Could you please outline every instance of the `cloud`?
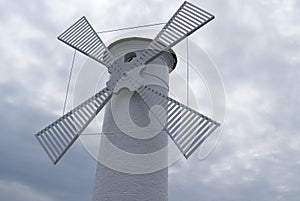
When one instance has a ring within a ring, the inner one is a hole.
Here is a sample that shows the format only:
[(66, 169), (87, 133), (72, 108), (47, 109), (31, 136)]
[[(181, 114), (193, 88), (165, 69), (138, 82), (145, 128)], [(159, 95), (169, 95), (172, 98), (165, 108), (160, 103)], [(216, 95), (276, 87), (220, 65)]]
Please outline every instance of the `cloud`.
[[(186, 162), (184, 158), (170, 168), (169, 199), (176, 201), (204, 200), (208, 201), (263, 200), (284, 200), (297, 201), (299, 196), (299, 149), (299, 85), (300, 43), (298, 22), (300, 5), (295, 1), (272, 1), (244, 2), (231, 0), (226, 1), (194, 2), (217, 15), (216, 19), (190, 37), (207, 51), (216, 64), (224, 82), (227, 100), (227, 114), (223, 136), (213, 153), (203, 161), (199, 161), (196, 155)], [(182, 2), (156, 1), (89, 1), (83, 2), (78, 0), (70, 2), (60, 1), (41, 1), (32, 0), (24, 2), (8, 1), (1, 1), (0, 21), (3, 28), (0, 34), (1, 65), (0, 72), (0, 124), (1, 128), (0, 141), (0, 153), (1, 159), (0, 172), (0, 192), (2, 200), (44, 200), (48, 201), (71, 200), (91, 200), (95, 171), (95, 162), (84, 150), (80, 143), (76, 143), (57, 166), (52, 166), (33, 136), (35, 132), (57, 118), (61, 113), (67, 78), (73, 51), (56, 40), (57, 35), (83, 15), (88, 17), (97, 30), (101, 30), (166, 21)], [(78, 68), (83, 57), (79, 57)]]
[(16, 201), (22, 200), (25, 201), (29, 201), (33, 200), (40, 201), (54, 201), (54, 199), (38, 192), (33, 189), (29, 186), (16, 182), (0, 181), (0, 189), (1, 199), (5, 200)]

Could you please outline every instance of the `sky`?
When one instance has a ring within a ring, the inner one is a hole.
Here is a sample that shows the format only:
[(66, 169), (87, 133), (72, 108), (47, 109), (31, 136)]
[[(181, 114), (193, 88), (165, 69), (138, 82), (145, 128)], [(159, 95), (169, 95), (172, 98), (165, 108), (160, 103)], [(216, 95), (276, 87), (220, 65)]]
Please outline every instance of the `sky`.
[[(204, 28), (193, 34), (190, 38), (206, 51), (215, 64), (224, 84), (226, 100), (226, 116), (222, 136), (213, 152), (205, 160), (200, 160), (195, 156), (188, 160), (181, 159), (169, 168), (169, 201), (192, 201), (196, 200), (207, 201), (298, 201), (300, 194), (300, 136), (298, 131), (300, 123), (299, 114), (300, 38), (300, 27), (298, 23), (300, 16), (300, 3), (295, 0), (244, 1), (232, 0), (225, 1), (217, 0), (206, 1), (195, 0), (191, 2), (213, 13), (217, 18)], [(90, 156), (81, 143), (77, 142), (58, 165), (52, 165), (34, 137), (35, 133), (61, 115), (67, 82), (73, 51), (59, 42), (56, 38), (63, 30), (84, 15), (90, 20), (97, 31), (161, 22), (166, 22), (183, 2), (175, 0), (171, 1), (159, 0), (146, 1), (142, 0), (131, 0), (123, 1), (117, 0), (79, 1), (39, 0), (17, 1), (0, 0), (0, 21), (1, 25), (0, 38), (0, 94), (0, 119), (0, 199), (6, 201), (69, 201), (92, 200), (92, 196), (96, 166), (96, 161)]]

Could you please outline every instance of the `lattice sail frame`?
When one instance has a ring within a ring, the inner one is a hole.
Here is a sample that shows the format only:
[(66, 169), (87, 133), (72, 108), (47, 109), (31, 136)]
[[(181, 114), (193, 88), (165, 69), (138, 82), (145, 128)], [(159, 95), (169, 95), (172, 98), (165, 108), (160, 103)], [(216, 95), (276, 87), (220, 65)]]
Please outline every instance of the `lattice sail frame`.
[(148, 63), (152, 60), (156, 58), (161, 52), (168, 50), (184, 39), (209, 22), (215, 18), (213, 15), (202, 9), (186, 1), (185, 1), (161, 30), (150, 44), (144, 54), (134, 62), (135, 67), (141, 65), (144, 63)]
[(108, 67), (109, 66), (113, 63), (114, 59), (113, 55), (111, 53), (100, 38), (98, 34), (96, 32), (92, 27), (86, 18), (83, 16), (69, 28), (59, 36), (58, 37), (59, 40), (63, 42), (84, 54), (97, 61)]
[(166, 120), (161, 116), (165, 115), (165, 110), (160, 113), (153, 114), (156, 118), (163, 127), (166, 132), (177, 146), (182, 153), (186, 157), (184, 158), (189, 158), (194, 151), (221, 125), (217, 122), (190, 108), (171, 98), (160, 93), (148, 86), (144, 86), (137, 90), (137, 91), (142, 98), (149, 107), (153, 105), (162, 105), (162, 107), (166, 109), (167, 116)]
[(105, 88), (99, 92), (63, 116), (39, 132), (35, 136), (42, 146), (53, 163), (56, 164), (59, 160), (75, 141), (89, 124), (95, 117), (110, 99), (113, 93), (107, 88)]

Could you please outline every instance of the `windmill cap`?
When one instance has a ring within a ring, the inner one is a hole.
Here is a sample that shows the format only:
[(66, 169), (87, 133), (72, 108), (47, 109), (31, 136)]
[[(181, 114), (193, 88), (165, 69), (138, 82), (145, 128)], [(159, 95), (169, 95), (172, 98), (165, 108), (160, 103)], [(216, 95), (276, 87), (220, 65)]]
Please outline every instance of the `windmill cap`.
[[(116, 41), (112, 43), (108, 46), (108, 48), (111, 52), (115, 58), (120, 58), (118, 57), (123, 56), (130, 52), (138, 51), (140, 50), (147, 49), (149, 45), (153, 40), (148, 38), (134, 37), (130, 37), (128, 38), (124, 38)], [(159, 57), (163, 58), (169, 68), (169, 73), (175, 69), (177, 62), (177, 57), (175, 53), (172, 49), (163, 52)]]

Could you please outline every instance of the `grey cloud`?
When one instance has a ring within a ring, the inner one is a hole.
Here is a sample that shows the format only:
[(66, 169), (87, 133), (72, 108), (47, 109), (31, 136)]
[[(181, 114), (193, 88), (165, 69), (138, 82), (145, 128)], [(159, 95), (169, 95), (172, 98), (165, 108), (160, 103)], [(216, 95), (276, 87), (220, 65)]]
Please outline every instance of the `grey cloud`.
[[(286, 200), (296, 201), (299, 196), (299, 139), (298, 96), (299, 58), (299, 37), (297, 37), (297, 23), (292, 19), (299, 19), (299, 5), (294, 4), (290, 11), (281, 11), (282, 3), (263, 4), (258, 2), (221, 1), (201, 2), (193, 2), (216, 14), (216, 19), (190, 38), (203, 45), (216, 64), (224, 82), (228, 104), (228, 108), (225, 128), (221, 140), (210, 156), (202, 161), (197, 161), (197, 156), (193, 156), (191, 160), (178, 162), (171, 168), (175, 170), (170, 176), (169, 191), (170, 200), (178, 201), (187, 200), (221, 201)], [(98, 30), (138, 25), (167, 20), (182, 2), (174, 1), (170, 6), (170, 1), (129, 1), (123, 6), (121, 1), (86, 2), (75, 1), (69, 4), (58, 1), (30, 1), (24, 2), (2, 1), (0, 20), (6, 29), (1, 33), (1, 64), (0, 99), (1, 117), (0, 154), (2, 162), (0, 166), (1, 184), (7, 184), (7, 188), (0, 188), (1, 199), (13, 199), (8, 194), (12, 192), (22, 195), (26, 186), (32, 189), (34, 196), (39, 196), (44, 200), (91, 200), (95, 171), (95, 163), (78, 142), (57, 166), (53, 167), (32, 135), (41, 128), (57, 118), (57, 111), (61, 110), (66, 81), (73, 51), (57, 41), (56, 36), (66, 27), (85, 13)], [(23, 26), (15, 23), (19, 17), (26, 27), (33, 28), (29, 35), (18, 34), (18, 28)], [(23, 51), (29, 58), (18, 56), (16, 61), (10, 56)], [(19, 184), (15, 191), (11, 191), (13, 181)], [(6, 44), (16, 44), (12, 48)], [(286, 15), (280, 16), (280, 11)], [(254, 91), (254, 95), (249, 92)]]

